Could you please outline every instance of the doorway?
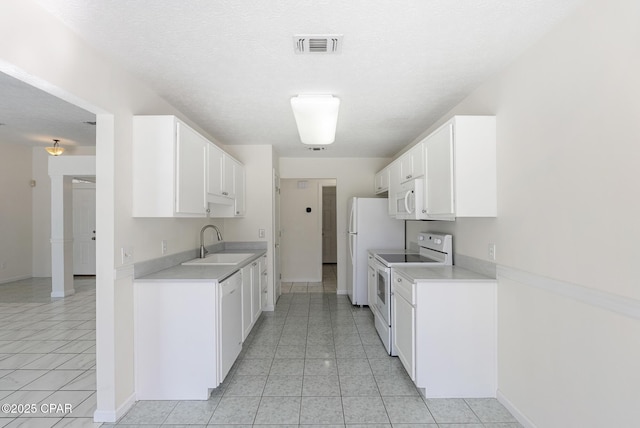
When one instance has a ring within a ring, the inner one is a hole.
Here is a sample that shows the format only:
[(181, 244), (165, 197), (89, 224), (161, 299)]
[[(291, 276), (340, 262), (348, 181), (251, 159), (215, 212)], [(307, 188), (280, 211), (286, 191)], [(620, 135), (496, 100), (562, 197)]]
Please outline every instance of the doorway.
[(322, 186), (322, 264), (337, 264), (337, 237), (336, 214), (336, 186)]
[[(337, 249), (336, 202), (337, 184), (335, 179), (281, 179), (281, 201), (282, 249), (282, 282), (301, 285), (312, 284), (319, 285), (323, 280), (323, 267), (326, 262), (335, 266), (337, 262)], [(328, 189), (325, 207), (324, 188)]]
[(73, 194), (72, 198), (73, 212), (73, 275), (96, 275), (96, 191), (95, 182), (90, 182), (88, 178), (78, 179), (73, 179)]

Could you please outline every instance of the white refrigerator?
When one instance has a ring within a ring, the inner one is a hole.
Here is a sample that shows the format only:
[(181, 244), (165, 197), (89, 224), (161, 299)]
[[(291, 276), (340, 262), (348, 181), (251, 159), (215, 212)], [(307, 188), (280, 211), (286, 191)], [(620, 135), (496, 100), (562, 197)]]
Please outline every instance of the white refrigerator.
[(348, 242), (347, 257), (348, 261), (347, 274), (347, 293), (353, 305), (368, 305), (367, 279), (368, 263), (368, 249), (405, 249), (405, 222), (388, 216), (388, 200), (384, 198), (364, 198), (354, 197), (349, 199), (348, 206)]

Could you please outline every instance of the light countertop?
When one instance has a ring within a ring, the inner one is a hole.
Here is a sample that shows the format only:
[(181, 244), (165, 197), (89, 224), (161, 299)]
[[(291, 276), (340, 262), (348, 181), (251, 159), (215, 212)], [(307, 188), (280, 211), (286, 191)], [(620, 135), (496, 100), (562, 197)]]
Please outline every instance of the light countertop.
[(496, 281), (495, 279), (477, 272), (463, 268), (455, 266), (441, 266), (419, 267), (398, 267), (394, 266), (393, 270), (416, 282), (449, 281), (472, 282), (470, 281), (487, 282)]
[(234, 265), (203, 266), (183, 265), (179, 264), (139, 278), (134, 279), (137, 282), (200, 282), (222, 281), (243, 267), (253, 262), (265, 254), (267, 250), (251, 250), (241, 249), (239, 250), (226, 250), (221, 253), (252, 253), (255, 255), (238, 264)]

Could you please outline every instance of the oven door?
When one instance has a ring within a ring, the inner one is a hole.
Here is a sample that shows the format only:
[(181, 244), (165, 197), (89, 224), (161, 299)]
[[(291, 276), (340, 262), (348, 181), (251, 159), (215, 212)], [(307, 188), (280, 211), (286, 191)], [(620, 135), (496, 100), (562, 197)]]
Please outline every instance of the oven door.
[(377, 289), (375, 306), (378, 313), (384, 321), (386, 325), (390, 325), (391, 315), (390, 287), (391, 283), (391, 269), (379, 263), (376, 265), (376, 289)]

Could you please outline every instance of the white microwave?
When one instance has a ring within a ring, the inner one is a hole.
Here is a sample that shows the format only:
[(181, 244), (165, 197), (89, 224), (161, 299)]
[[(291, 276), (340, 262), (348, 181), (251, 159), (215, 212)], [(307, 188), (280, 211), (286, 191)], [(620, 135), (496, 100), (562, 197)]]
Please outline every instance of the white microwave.
[(424, 179), (415, 179), (401, 184), (400, 190), (395, 197), (397, 211), (396, 212), (396, 218), (404, 220), (421, 220), (427, 218), (427, 212), (425, 204)]

